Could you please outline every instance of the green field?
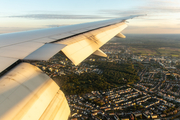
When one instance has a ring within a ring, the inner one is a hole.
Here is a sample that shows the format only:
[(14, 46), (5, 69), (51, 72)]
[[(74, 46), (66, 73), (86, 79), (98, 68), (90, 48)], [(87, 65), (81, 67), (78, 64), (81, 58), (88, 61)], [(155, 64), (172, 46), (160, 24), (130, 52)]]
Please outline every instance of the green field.
[(139, 55), (143, 55), (141, 56), (145, 55), (144, 56), (148, 55), (151, 56), (158, 55), (158, 53), (156, 51), (144, 48), (135, 48), (131, 47), (130, 49), (134, 54)]
[(180, 48), (178, 49), (177, 47), (176, 49), (174, 48), (165, 47), (153, 49), (143, 48), (130, 47), (130, 49), (133, 53), (133, 54), (145, 56), (157, 56), (155, 55), (165, 56), (180, 57)]

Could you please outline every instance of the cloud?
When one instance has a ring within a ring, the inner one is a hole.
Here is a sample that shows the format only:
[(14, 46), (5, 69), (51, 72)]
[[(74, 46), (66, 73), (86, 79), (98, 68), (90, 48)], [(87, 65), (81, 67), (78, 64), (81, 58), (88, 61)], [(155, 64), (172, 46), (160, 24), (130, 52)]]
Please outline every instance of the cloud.
[(139, 9), (148, 10), (150, 12), (156, 13), (155, 12), (170, 13), (180, 13), (180, 7), (179, 5), (180, 1), (178, 0), (172, 0), (174, 1), (166, 0), (145, 0), (147, 1), (147, 5), (139, 7), (141, 8)]
[(55, 25), (47, 25), (45, 26), (49, 28), (62, 26), (71, 25), (69, 24), (60, 24), (62, 25), (57, 24)]
[(71, 15), (57, 14), (45, 14), (41, 13), (43, 14), (31, 14), (21, 15), (13, 16), (9, 16), (7, 17), (20, 18), (25, 18), (40, 19), (108, 19), (112, 17), (106, 17), (95, 15)]
[(180, 13), (180, 8), (177, 8), (169, 6), (144, 6), (139, 9), (141, 9), (145, 10), (151, 13), (157, 13), (155, 12), (166, 13)]
[(133, 15), (142, 14), (146, 13), (137, 9), (135, 9), (133, 10), (124, 11), (120, 10), (100, 10), (99, 13), (101, 14), (105, 14), (118, 16), (122, 16)]
[[(150, 2), (156, 4), (158, 3), (162, 5), (178, 5), (176, 4), (180, 3), (180, 1), (178, 0), (146, 0), (146, 1), (150, 3)], [(144, 0), (143, 0), (143, 1), (144, 1)]]
[(124, 16), (129, 15), (144, 14), (148, 14), (148, 17), (150, 14), (150, 17), (157, 16), (155, 15), (159, 15), (161, 14), (158, 13), (162, 13), (161, 15), (166, 16), (164, 15), (167, 15), (168, 16), (173, 13), (180, 13), (180, 7), (178, 3), (179, 2), (180, 4), (180, 1), (175, 1), (177, 0), (173, 1), (163, 0), (139, 0), (142, 1), (147, 1), (142, 5), (141, 3), (138, 7), (138, 5), (133, 7), (129, 10), (116, 9), (112, 10), (113, 9), (108, 9), (100, 10), (99, 13), (102, 14), (113, 16)]
[(180, 8), (176, 8), (167, 6), (168, 7), (162, 6), (141, 6), (133, 10), (124, 11), (120, 10), (102, 10), (98, 11), (102, 14), (112, 15), (119, 16), (135, 15), (140, 14), (154, 14), (152, 15), (156, 16), (156, 13), (180, 13)]

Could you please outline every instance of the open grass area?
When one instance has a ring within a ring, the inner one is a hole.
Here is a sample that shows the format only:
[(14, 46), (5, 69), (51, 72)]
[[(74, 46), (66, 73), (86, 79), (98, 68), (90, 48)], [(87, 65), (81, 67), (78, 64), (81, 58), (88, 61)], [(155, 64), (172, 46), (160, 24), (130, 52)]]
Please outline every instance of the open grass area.
[(168, 47), (154, 48), (153, 49), (149, 48), (145, 48), (141, 47), (142, 48), (137, 48), (133, 46), (134, 47), (130, 47), (130, 49), (133, 53), (137, 55), (148, 56), (153, 56), (158, 55), (165, 56), (180, 57), (180, 48), (172, 48)]
[(141, 55), (147, 55), (151, 56), (152, 54), (152, 56), (157, 55), (159, 54), (154, 50), (149, 49), (145, 48), (139, 48), (131, 47), (130, 49), (134, 54)]
[(159, 54), (160, 52), (162, 56), (168, 55), (169, 56), (176, 57), (180, 57), (180, 48), (175, 48), (165, 47), (161, 47), (163, 48), (159, 48), (158, 50)]

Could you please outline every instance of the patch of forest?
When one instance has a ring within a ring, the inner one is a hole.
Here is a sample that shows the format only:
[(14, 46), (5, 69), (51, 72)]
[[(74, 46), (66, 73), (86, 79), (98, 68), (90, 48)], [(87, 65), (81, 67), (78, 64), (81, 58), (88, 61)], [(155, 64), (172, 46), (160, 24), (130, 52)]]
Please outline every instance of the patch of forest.
[(58, 76), (52, 79), (59, 81), (61, 90), (67, 95), (75, 94), (79, 94), (79, 95), (90, 92), (96, 90), (104, 90), (116, 87), (127, 84), (132, 84), (140, 79), (139, 78), (137, 75), (137, 72), (133, 64), (129, 63), (124, 64), (120, 64), (111, 62), (106, 62), (100, 61), (98, 62), (94, 62), (90, 63), (90, 61), (88, 64), (98, 65), (98, 68), (104, 71), (103, 72), (102, 74), (98, 74), (93, 72), (89, 73), (84, 73), (79, 75), (75, 74), (74, 73), (62, 76)]

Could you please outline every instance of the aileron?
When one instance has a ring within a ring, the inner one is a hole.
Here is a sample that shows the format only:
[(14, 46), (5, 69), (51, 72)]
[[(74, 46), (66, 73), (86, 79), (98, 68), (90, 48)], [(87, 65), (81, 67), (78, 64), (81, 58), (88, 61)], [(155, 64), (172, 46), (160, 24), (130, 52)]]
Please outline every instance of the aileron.
[(47, 44), (46, 44), (41, 47), (24, 58), (24, 60), (49, 60), (49, 59), (63, 48), (67, 45), (59, 44), (55, 44), (49, 43)]

